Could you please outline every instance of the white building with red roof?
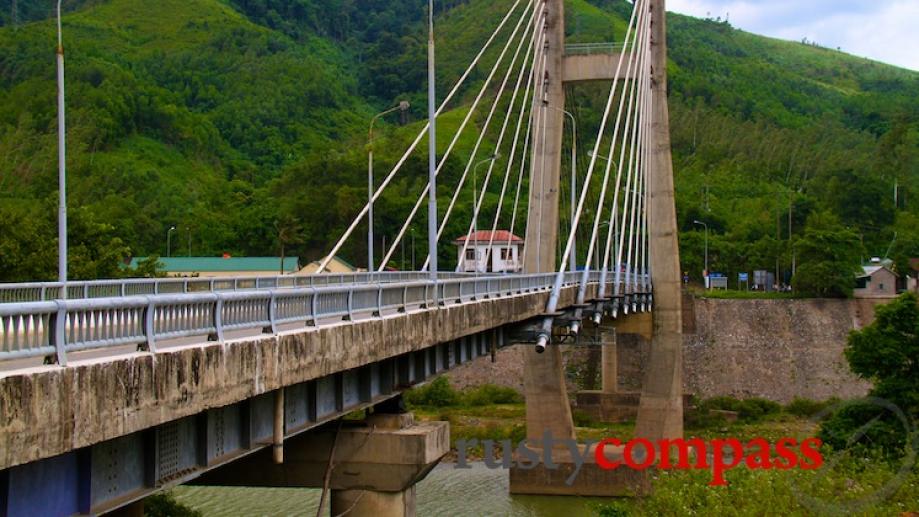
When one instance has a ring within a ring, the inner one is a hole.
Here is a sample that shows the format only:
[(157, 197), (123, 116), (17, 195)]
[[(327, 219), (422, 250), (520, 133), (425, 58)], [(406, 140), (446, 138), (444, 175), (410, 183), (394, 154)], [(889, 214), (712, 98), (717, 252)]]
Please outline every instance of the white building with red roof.
[(458, 248), (458, 266), (457, 271), (464, 272), (521, 272), (523, 268), (522, 255), (524, 240), (506, 230), (492, 231), (479, 231), (467, 236), (461, 236), (454, 241)]

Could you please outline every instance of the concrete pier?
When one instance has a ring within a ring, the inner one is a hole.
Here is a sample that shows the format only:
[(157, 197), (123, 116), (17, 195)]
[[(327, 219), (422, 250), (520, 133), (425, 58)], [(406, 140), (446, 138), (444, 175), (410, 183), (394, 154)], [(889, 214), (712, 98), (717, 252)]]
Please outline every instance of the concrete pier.
[(449, 424), (445, 422), (415, 422), (412, 413), (395, 414), (373, 414), (361, 421), (348, 421), (327, 426), (321, 430), (304, 434), (286, 441), (284, 464), (275, 464), (269, 449), (206, 474), (193, 483), (202, 485), (322, 488), (327, 485), (331, 490), (331, 515), (349, 514), (354, 516), (393, 517), (415, 516), (415, 484), (424, 478), (449, 450)]

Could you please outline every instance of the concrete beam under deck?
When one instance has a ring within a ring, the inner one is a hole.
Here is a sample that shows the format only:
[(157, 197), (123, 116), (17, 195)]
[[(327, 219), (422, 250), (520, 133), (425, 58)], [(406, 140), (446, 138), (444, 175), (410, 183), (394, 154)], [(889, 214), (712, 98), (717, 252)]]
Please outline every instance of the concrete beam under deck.
[[(572, 83), (592, 81), (612, 81), (616, 75), (621, 53), (609, 53), (605, 54), (569, 55), (563, 58), (563, 77), (565, 83)], [(629, 56), (625, 55), (619, 77), (623, 79), (632, 79), (635, 75), (626, 73)]]

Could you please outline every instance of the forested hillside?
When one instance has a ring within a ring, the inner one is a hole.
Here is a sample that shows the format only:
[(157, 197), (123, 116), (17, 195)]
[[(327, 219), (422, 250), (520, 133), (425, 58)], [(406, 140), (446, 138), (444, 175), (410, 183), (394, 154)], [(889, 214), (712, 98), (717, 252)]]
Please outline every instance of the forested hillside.
[[(288, 253), (312, 260), (323, 254), (361, 207), (365, 196), (366, 132), (370, 117), (404, 98), (413, 104), (410, 113), (383, 121), (375, 147), (381, 171), (395, 161), (425, 116), (424, 0), (244, 0), (72, 1), (64, 22), (67, 57), (71, 240), (74, 278), (118, 275), (117, 257), (165, 253), (167, 228), (177, 225), (176, 248), (198, 255)], [(856, 248), (860, 255), (919, 256), (919, 162), (919, 74), (809, 45), (773, 40), (738, 31), (723, 22), (670, 15), (671, 113), (683, 264), (696, 277), (701, 271), (702, 235), (692, 221), (702, 219), (711, 225), (712, 269), (731, 274), (756, 268), (789, 270), (794, 249), (798, 264), (834, 259), (828, 248)], [(0, 280), (48, 279), (54, 277), (56, 180), (54, 36), (48, 0), (35, 1), (27, 13), (19, 2), (17, 24), (11, 23), (11, 2), (4, 1), (0, 41)], [(449, 0), (437, 3), (439, 92), (453, 84), (511, 1)], [(611, 41), (621, 37), (630, 4), (622, 0), (569, 0), (566, 4), (569, 41)], [(425, 156), (412, 160), (378, 207), (377, 234), (392, 236), (423, 184)], [(588, 148), (604, 87), (592, 86), (569, 90), (569, 108), (578, 115), (582, 149)], [(455, 127), (470, 96), (466, 90), (444, 118), (440, 132)], [(355, 239), (342, 252), (347, 260), (364, 263), (364, 239)], [(470, 143), (464, 140), (444, 174), (455, 178)], [(472, 78), (480, 84), (490, 64), (487, 57)], [(451, 238), (464, 230), (460, 224), (447, 228)], [(452, 263), (449, 244), (441, 252)]]

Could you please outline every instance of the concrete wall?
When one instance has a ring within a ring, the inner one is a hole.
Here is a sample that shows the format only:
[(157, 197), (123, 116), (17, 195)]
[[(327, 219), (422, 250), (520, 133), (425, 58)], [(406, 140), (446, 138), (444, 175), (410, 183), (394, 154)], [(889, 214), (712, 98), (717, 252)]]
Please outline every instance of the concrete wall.
[[(757, 396), (785, 403), (798, 396), (819, 400), (836, 396), (843, 398), (863, 396), (870, 387), (868, 383), (857, 378), (849, 371), (843, 352), (849, 332), (873, 321), (874, 300), (691, 300), (684, 299), (686, 321), (684, 340), (684, 389), (704, 398), (725, 395), (742, 398)], [(518, 388), (522, 385), (519, 351), (512, 347), (498, 352), (498, 363), (479, 363), (459, 367), (447, 374), (458, 387), (465, 387), (488, 382)], [(639, 391), (650, 344), (636, 334), (620, 334), (618, 338), (619, 356), (619, 386), (621, 391)], [(590, 370), (584, 363), (593, 357), (583, 348), (565, 351), (569, 374), (580, 374)]]
[(849, 370), (843, 352), (849, 332), (859, 325), (856, 301), (846, 300), (694, 300), (696, 333), (684, 336), (684, 386), (701, 397), (724, 395), (739, 397), (763, 397), (786, 403), (796, 396), (819, 400), (834, 397), (848, 398), (864, 395), (869, 388), (869, 384), (856, 378)]

